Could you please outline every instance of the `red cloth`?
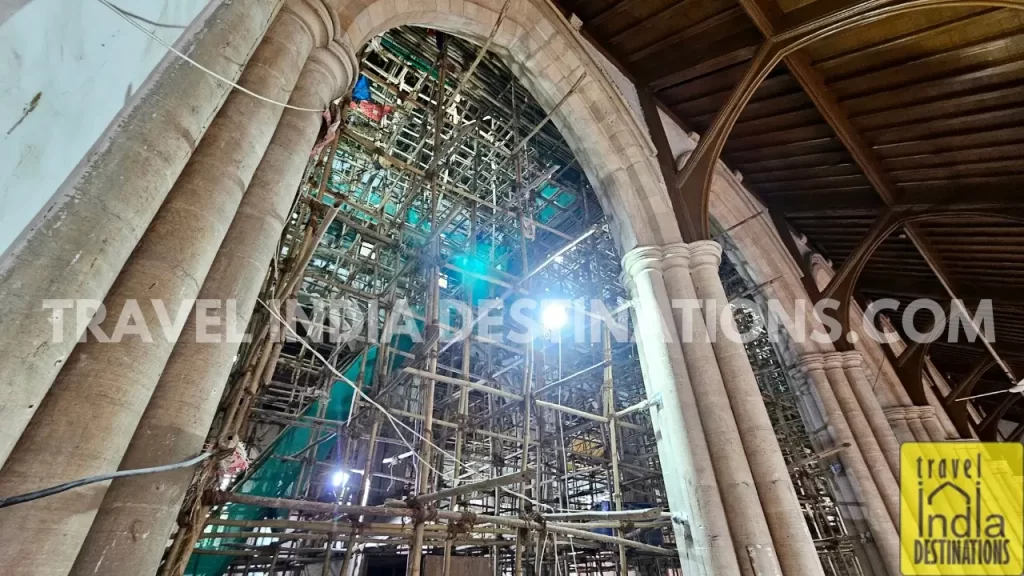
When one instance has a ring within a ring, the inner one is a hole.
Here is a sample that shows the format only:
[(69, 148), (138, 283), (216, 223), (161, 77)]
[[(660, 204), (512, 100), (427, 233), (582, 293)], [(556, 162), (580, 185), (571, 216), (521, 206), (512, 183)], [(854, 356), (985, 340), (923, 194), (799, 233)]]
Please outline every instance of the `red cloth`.
[(380, 122), (383, 118), (385, 116), (392, 112), (393, 108), (390, 106), (383, 105), (367, 100), (357, 102), (350, 102), (350, 106), (353, 110), (357, 110), (375, 122)]

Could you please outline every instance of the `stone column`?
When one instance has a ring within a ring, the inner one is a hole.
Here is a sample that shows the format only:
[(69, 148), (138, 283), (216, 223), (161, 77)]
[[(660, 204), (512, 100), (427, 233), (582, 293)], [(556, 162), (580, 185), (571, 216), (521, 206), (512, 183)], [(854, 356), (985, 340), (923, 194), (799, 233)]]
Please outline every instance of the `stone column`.
[(645, 246), (633, 249), (623, 257), (625, 283), (632, 296), (634, 321), (639, 349), (643, 356), (644, 383), (648, 398), (660, 400), (651, 409), (651, 416), (656, 432), (660, 460), (669, 467), (663, 470), (682, 567), (687, 574), (721, 576), (739, 575), (739, 566), (693, 392), (676, 330), (673, 326), (671, 308), (661, 269), (661, 251), (654, 247)]
[(891, 407), (882, 410), (892, 429), (895, 436), (900, 443), (917, 441), (914, 436), (909, 426), (908, 419), (903, 407)]
[[(841, 466), (837, 454), (822, 458), (821, 466), (831, 471), (837, 507), (848, 529), (848, 533), (852, 536), (866, 535), (870, 533), (863, 510), (858, 501), (858, 496), (854, 490), (848, 474)], [(828, 428), (816, 395), (805, 393), (809, 386), (806, 374), (799, 370), (792, 370), (791, 374), (793, 379), (800, 382), (796, 399), (801, 418), (808, 430), (811, 447), (817, 453), (833, 450), (838, 447)], [(853, 542), (854, 552), (860, 562), (864, 576), (887, 576), (876, 545), (867, 539), (855, 538)]]
[[(719, 274), (722, 252), (721, 245), (713, 241), (699, 241), (686, 246), (677, 244), (666, 247), (666, 266), (673, 260), (678, 261), (680, 270), (666, 269), (666, 280), (673, 298), (701, 300), (703, 314), (695, 314), (688, 326), (683, 324), (683, 349), (699, 401), (702, 393), (720, 397), (724, 412), (702, 417), (714, 458), (720, 453), (713, 438), (732, 443), (733, 438), (714, 434), (708, 428), (708, 418), (728, 419), (745, 453), (740, 455), (748, 464), (761, 508), (783, 573), (794, 576), (822, 575), (823, 571), (758, 385), (742, 342), (729, 338), (722, 326), (726, 326), (735, 334), (736, 328), (730, 305)], [(752, 527), (757, 510), (740, 505), (730, 510), (733, 499), (723, 490), (727, 510), (736, 514), (736, 521)], [(707, 363), (706, 378), (698, 380), (691, 368)], [(707, 323), (716, 323), (716, 339), (709, 338)], [(738, 531), (733, 529), (734, 539), (739, 540)], [(689, 269), (685, 270), (688, 251)], [(758, 573), (768, 573), (759, 567)]]
[[(298, 187), (322, 121), (316, 114), (286, 109), (199, 294), (199, 299), (234, 300), (236, 318), (227, 318), (227, 309), (218, 309), (219, 326), (246, 327), (268, 265), (272, 259)], [(121, 463), (121, 469), (136, 469), (186, 460), (200, 451), (213, 420), (224, 385), (230, 373), (240, 342), (227, 340), (211, 343), (197, 342), (195, 317), (190, 315)], [(70, 574), (124, 576), (155, 573), (194, 470), (182, 469), (169, 472), (115, 480), (110, 486)], [(355, 55), (340, 45), (332, 42), (328, 47), (314, 50), (302, 71), (289, 103), (301, 108), (324, 108), (349, 85), (357, 69)], [(148, 538), (137, 538), (138, 533), (148, 534)]]
[(898, 485), (853, 392), (844, 372), (845, 359), (842, 353), (835, 352), (823, 354), (824, 369), (833, 393), (842, 411), (848, 425), (894, 525), (898, 526), (899, 520), (900, 497)]
[(899, 469), (899, 443), (867, 378), (863, 368), (863, 357), (859, 351), (848, 351), (843, 354), (844, 369), (852, 390), (894, 478), (898, 481)]
[(877, 545), (887, 572), (892, 576), (900, 575), (900, 559), (901, 549), (897, 530), (890, 516), (846, 420), (841, 407), (832, 390), (824, 369), (824, 361), (821, 354), (807, 354), (800, 359), (799, 366), (807, 375), (817, 395), (831, 435), (837, 445), (849, 444), (850, 447), (839, 452), (839, 458), (864, 507), (867, 522), (874, 540)]
[[(121, 314), (130, 314), (133, 321), (149, 328), (152, 340), (132, 334), (110, 344), (91, 339), (77, 346), (0, 473), (0, 495), (21, 494), (55, 484), (112, 471), (118, 467), (179, 334), (161, 327), (161, 316), (172, 319), (188, 313), (240, 203), (244, 191), (263, 156), (284, 108), (235, 91), (220, 111), (105, 299), (108, 319), (100, 325), (106, 334), (112, 334)], [(17, 574), (67, 574), (84, 540), (107, 487), (99, 484), (0, 511), (1, 564)], [(327, 41), (328, 24), (305, 3), (295, 2), (296, 10), (282, 9), (244, 70), (239, 84), (254, 92), (277, 101), (287, 100), (313, 44)]]
[(905, 406), (903, 409), (906, 421), (916, 442), (930, 442), (931, 438), (921, 419), (921, 415), (917, 406)]
[[(0, 406), (4, 407), (0, 424), (0, 466), (5, 461), (79, 339), (72, 313), (65, 313), (61, 338), (54, 339), (53, 312), (43, 308), (44, 300), (73, 298), (99, 301), (104, 297), (181, 171), (200, 138), (227, 97), (230, 87), (169, 52), (53, 197), (53, 198), (0, 260), (0, 299), (5, 304), (0, 320)], [(182, 52), (226, 78), (236, 80), (283, 0), (253, 0), (244, 2), (218, 2), (198, 16), (177, 46)]]
[(918, 408), (919, 418), (931, 441), (936, 442), (945, 441), (948, 437), (946, 431), (940, 422), (933, 406), (923, 406)]

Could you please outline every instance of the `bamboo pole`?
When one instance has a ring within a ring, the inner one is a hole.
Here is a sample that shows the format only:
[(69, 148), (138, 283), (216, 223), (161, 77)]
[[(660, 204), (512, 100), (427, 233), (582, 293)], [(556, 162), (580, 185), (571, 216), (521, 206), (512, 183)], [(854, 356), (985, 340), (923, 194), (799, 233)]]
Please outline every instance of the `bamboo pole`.
[[(381, 506), (345, 506), (312, 501), (264, 497), (244, 494), (218, 492), (211, 494), (212, 503), (220, 504), (231, 502), (267, 508), (334, 514), (356, 514), (410, 518), (420, 513), (418, 509)], [(542, 524), (534, 521), (511, 517), (476, 514), (471, 516), (464, 513), (445, 511), (435, 511), (437, 518), (443, 520), (461, 521), (474, 520), (476, 524), (489, 524), (537, 531), (542, 530), (586, 540), (616, 545), (620, 543), (628, 547), (653, 554), (667, 556), (676, 556), (676, 551), (593, 532), (572, 528), (558, 524)], [(650, 513), (650, 509), (642, 512)]]

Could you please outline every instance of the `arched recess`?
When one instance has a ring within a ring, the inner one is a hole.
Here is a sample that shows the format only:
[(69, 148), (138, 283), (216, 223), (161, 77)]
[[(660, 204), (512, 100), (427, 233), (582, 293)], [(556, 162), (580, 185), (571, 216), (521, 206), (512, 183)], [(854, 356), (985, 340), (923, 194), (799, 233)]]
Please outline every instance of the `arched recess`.
[[(608, 218), (621, 255), (639, 245), (662, 245), (682, 240), (650, 140), (600, 65), (590, 56), (577, 32), (570, 27), (555, 7), (545, 0), (512, 0), (490, 48), (504, 57), (514, 73), (546, 110), (552, 111), (583, 73), (587, 75), (574, 93), (556, 110), (552, 118), (591, 182)], [(391, 28), (407, 25), (430, 27), (482, 43), (489, 36), (505, 1), (499, 0), (375, 0), (368, 2), (326, 0), (335, 23), (337, 40), (358, 50), (377, 35)]]

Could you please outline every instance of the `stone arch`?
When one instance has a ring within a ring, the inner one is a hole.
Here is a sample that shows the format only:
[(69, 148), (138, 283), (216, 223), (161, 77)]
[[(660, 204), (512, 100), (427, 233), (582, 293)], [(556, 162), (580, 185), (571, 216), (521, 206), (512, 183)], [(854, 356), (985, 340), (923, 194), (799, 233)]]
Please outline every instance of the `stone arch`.
[[(620, 255), (639, 245), (662, 245), (682, 240), (651, 141), (600, 64), (588, 52), (579, 35), (547, 0), (512, 0), (490, 48), (504, 57), (511, 70), (544, 109), (550, 111), (584, 72), (586, 77), (574, 93), (551, 116), (591, 183), (610, 224)], [(335, 41), (357, 51), (374, 37), (391, 28), (406, 25), (431, 27), (482, 43), (488, 37), (502, 8), (503, 0), (374, 0), (366, 2), (327, 0), (335, 23)]]

